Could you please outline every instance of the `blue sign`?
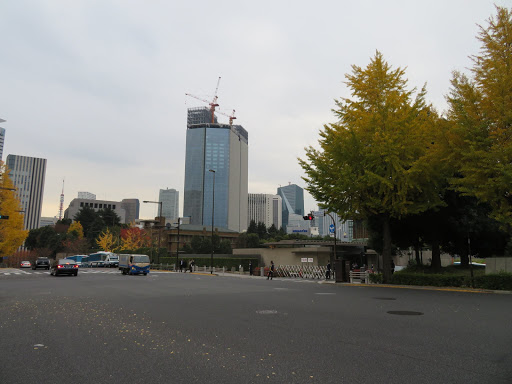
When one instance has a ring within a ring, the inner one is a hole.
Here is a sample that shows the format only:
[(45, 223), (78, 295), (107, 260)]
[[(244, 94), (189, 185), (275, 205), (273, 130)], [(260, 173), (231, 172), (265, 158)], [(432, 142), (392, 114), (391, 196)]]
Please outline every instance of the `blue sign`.
[(334, 224), (330, 224), (332, 225), (329, 225), (329, 231), (330, 233), (334, 233), (335, 232), (335, 228)]

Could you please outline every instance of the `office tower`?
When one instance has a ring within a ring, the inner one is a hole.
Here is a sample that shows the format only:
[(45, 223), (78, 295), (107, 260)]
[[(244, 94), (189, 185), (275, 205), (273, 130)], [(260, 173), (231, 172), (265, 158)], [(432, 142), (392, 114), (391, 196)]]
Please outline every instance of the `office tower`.
[(319, 235), (323, 237), (328, 236), (334, 237), (334, 229), (336, 229), (336, 236), (337, 240), (351, 242), (353, 238), (353, 220), (344, 220), (339, 217), (336, 213), (331, 213), (329, 215), (323, 211), (318, 211), (314, 212), (313, 211), (315, 226), (317, 226), (319, 231)]
[(268, 228), (274, 225), (276, 229), (280, 229), (282, 225), (282, 199), (279, 195), (265, 194), (250, 194), (248, 196), (248, 225), (252, 220), (256, 223), (262, 222)]
[[(215, 123), (211, 123), (211, 114), (207, 108), (194, 108), (188, 110), (186, 145), (185, 180), (184, 197), (184, 209), (183, 216), (191, 216), (191, 224), (209, 226), (212, 222), (212, 207), (214, 212), (214, 226), (228, 229), (239, 232), (247, 230), (248, 198), (248, 132), (241, 126)], [(215, 199), (214, 205), (212, 206), (213, 194)], [(212, 187), (215, 179), (215, 188)]]
[(17, 190), (17, 196), (21, 203), (21, 208), (24, 212), (24, 229), (28, 230), (38, 228), (40, 222), (43, 198), (44, 186), (47, 159), (13, 155), (8, 155), (6, 163), (10, 171), (10, 176)]
[(277, 188), (277, 193), (282, 199), (282, 224), (285, 229), (289, 223), (290, 219), (290, 215), (295, 215), (304, 216), (304, 194), (302, 188), (294, 184), (291, 184), (286, 186)]
[(165, 217), (167, 221), (171, 222), (179, 217), (179, 192), (174, 189), (170, 189), (160, 189), (159, 194), (159, 202), (162, 202), (161, 210), (162, 208), (161, 216)]
[(96, 199), (96, 195), (92, 193), (88, 192), (78, 192), (78, 198), (81, 199), (94, 200)]
[(133, 198), (131, 199), (123, 199), (121, 202), (121, 208), (125, 210), (125, 223), (128, 224), (132, 223), (139, 219), (140, 205), (140, 203), (138, 199)]
[[(0, 160), (2, 160), (3, 156), (3, 151), (5, 139), (5, 129), (0, 127)], [(0, 123), (7, 121), (0, 118)]]

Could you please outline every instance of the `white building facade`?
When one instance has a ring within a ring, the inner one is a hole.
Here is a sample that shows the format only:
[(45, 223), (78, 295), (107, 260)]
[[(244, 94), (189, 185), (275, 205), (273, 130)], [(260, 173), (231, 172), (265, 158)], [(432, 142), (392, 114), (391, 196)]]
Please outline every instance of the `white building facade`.
[(179, 191), (172, 189), (160, 189), (159, 194), (159, 201), (162, 202), (162, 209), (161, 216), (165, 217), (166, 221), (171, 222), (179, 217)]
[(47, 159), (13, 155), (8, 155), (6, 163), (10, 171), (10, 176), (13, 183), (17, 190), (17, 196), (21, 203), (21, 209), (24, 215), (24, 230), (38, 229), (41, 216), (44, 188)]
[(252, 220), (257, 224), (261, 222), (268, 228), (274, 225), (276, 229), (280, 229), (282, 225), (282, 199), (279, 195), (265, 194), (256, 194), (248, 193), (248, 226)]
[(129, 224), (126, 221), (126, 211), (122, 206), (122, 202), (100, 200), (88, 199), (84, 199), (74, 198), (70, 203), (68, 207), (64, 213), (64, 218), (74, 220), (75, 215), (84, 207), (88, 207), (96, 211), (103, 209), (108, 208), (112, 209), (120, 218), (121, 223)]

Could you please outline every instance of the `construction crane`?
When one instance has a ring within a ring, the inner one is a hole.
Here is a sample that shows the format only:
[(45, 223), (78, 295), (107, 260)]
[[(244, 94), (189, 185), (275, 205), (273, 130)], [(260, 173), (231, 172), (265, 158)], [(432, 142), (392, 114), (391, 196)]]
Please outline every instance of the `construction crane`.
[(212, 101), (209, 101), (188, 93), (186, 93), (186, 95), (194, 98), (209, 104), (210, 108), (211, 116), (211, 123), (215, 123), (215, 108), (219, 106), (217, 102), (218, 97), (217, 94), (221, 78), (220, 76), (219, 76), (217, 84), (214, 95)]
[(220, 111), (217, 111), (217, 113), (218, 113), (225, 116), (229, 118), (229, 125), (232, 126), (233, 124), (233, 120), (237, 119), (236, 118), (235, 115), (235, 111), (233, 108), (231, 115), (229, 115)]

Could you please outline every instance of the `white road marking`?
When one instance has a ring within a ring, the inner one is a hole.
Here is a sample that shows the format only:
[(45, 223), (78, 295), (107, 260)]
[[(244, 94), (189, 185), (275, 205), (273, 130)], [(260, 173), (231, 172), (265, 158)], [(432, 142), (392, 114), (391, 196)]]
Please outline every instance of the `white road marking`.
[(314, 293), (317, 295), (335, 295), (335, 293)]

